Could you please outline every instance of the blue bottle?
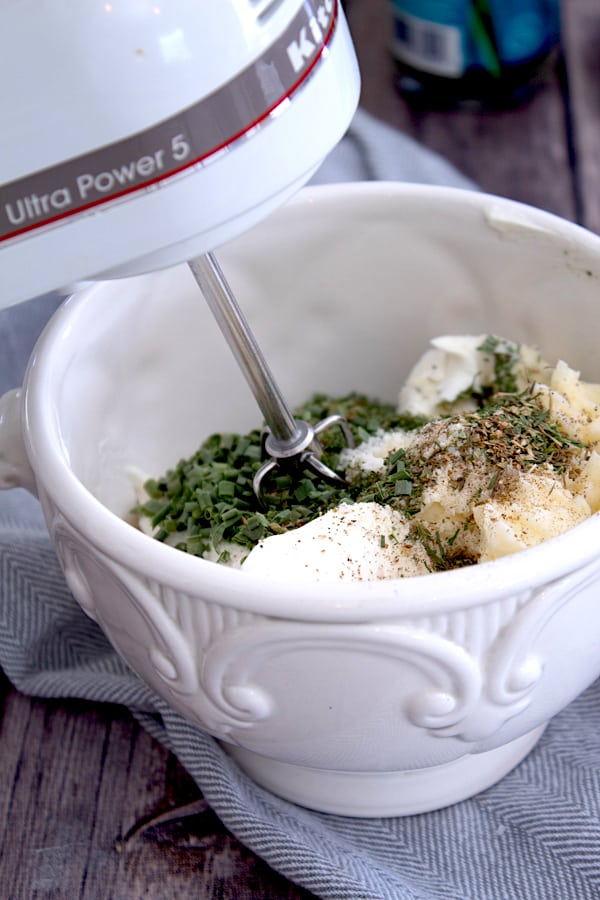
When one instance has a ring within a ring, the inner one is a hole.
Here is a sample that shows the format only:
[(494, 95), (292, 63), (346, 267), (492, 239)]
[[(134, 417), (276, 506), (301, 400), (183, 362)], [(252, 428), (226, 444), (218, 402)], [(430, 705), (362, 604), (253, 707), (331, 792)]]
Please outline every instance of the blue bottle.
[(560, 0), (390, 0), (393, 22), (391, 49), (397, 64), (399, 89), (415, 101), (432, 106), (448, 106), (469, 103), (492, 107), (517, 105), (529, 97), (556, 55), (560, 44)]

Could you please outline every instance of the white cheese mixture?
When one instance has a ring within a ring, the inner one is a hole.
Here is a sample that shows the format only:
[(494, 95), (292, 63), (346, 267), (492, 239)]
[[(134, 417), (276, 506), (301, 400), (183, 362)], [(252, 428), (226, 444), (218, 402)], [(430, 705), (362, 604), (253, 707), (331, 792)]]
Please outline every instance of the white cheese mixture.
[(585, 384), (563, 361), (552, 369), (533, 347), (505, 343), (513, 392), (531, 390), (533, 409), (548, 410), (564, 435), (585, 445), (574, 453), (568, 467), (561, 471), (544, 462), (526, 467), (516, 464), (514, 458), (498, 459), (478, 449), (464, 415), (477, 407), (477, 397), (498, 380), (494, 354), (480, 350), (486, 335), (438, 337), (411, 372), (399, 395), (398, 409), (433, 420), (417, 431), (381, 433), (341, 456), (349, 480), (361, 471), (383, 472), (387, 455), (401, 447), (430, 469), (424, 483), (419, 510), (410, 520), (401, 512), (373, 503), (343, 504), (298, 529), (262, 540), (247, 556), (242, 568), (266, 576), (301, 582), (380, 579), (425, 574), (446, 555), (472, 562), (486, 562), (529, 547), (568, 530), (600, 509), (600, 385)]
[(408, 540), (409, 524), (401, 512), (375, 503), (358, 502), (351, 504), (343, 504), (301, 527), (263, 540), (252, 550), (243, 565), (243, 569), (256, 573), (287, 578), (296, 583), (320, 581), (368, 580), (386, 579), (427, 573), (428, 556), (423, 548)]
[[(348, 482), (359, 486), (376, 474), (379, 488), (389, 475), (389, 457), (400, 455), (408, 480), (399, 485), (399, 496), (410, 495), (410, 506), (386, 498), (394, 506), (368, 501), (345, 502), (303, 525), (263, 539), (251, 549), (220, 540), (203, 557), (269, 577), (295, 582), (376, 580), (410, 576), (493, 560), (537, 544), (576, 525), (600, 509), (600, 385), (582, 382), (578, 373), (562, 361), (552, 368), (534, 348), (489, 335), (437, 337), (410, 373), (398, 396), (398, 411), (423, 418), (423, 425), (415, 430), (380, 432), (353, 449), (343, 451), (339, 462)], [(186, 534), (178, 529), (164, 539), (176, 546)], [(139, 527), (151, 534), (150, 519), (141, 518)], [(136, 478), (141, 503), (143, 479)]]
[[(486, 339), (486, 335), (469, 336), (440, 336), (431, 340), (431, 345), (411, 371), (398, 396), (398, 410), (431, 419), (450, 411), (457, 412), (475, 409), (476, 404), (473, 394), (480, 393), (495, 382), (494, 354), (483, 352), (479, 349)], [(544, 380), (547, 367), (536, 348), (530, 346), (497, 339), (496, 352), (504, 350), (514, 357), (511, 361), (511, 371), (515, 381), (515, 390), (524, 390), (531, 381)]]

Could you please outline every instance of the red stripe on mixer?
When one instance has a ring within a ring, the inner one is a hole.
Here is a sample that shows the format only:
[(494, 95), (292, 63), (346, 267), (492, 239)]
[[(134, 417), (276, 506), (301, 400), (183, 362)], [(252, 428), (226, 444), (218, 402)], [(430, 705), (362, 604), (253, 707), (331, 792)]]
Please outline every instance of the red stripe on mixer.
[[(290, 99), (307, 80), (321, 60), (334, 32), (338, 17), (338, 0), (311, 1), (305, 3), (285, 32), (258, 59), (221, 88), (174, 116), (132, 136), (4, 185), (0, 186), (0, 243), (116, 201), (135, 193), (150, 189), (199, 165), (204, 164), (263, 124), (283, 102)], [(275, 78), (278, 90), (272, 91)], [(267, 84), (264, 72), (270, 72)]]

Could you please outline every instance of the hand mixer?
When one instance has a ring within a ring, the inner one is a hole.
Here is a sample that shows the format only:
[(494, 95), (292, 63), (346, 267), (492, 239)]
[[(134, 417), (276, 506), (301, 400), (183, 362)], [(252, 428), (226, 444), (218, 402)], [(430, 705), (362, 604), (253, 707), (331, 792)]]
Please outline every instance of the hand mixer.
[(82, 280), (124, 277), (188, 261), (255, 395), (269, 427), (265, 445), (269, 457), (255, 478), (256, 492), (275, 465), (293, 460), (334, 481), (340, 478), (319, 460), (318, 434), (331, 425), (340, 425), (349, 441), (350, 433), (342, 417), (332, 416), (314, 427), (293, 418), (211, 251), (254, 224), (300, 189), (346, 130), (358, 102), (360, 74), (339, 0), (140, 0), (21, 0), (0, 6), (0, 113), (3, 125), (0, 159), (0, 308), (56, 288), (65, 290)]

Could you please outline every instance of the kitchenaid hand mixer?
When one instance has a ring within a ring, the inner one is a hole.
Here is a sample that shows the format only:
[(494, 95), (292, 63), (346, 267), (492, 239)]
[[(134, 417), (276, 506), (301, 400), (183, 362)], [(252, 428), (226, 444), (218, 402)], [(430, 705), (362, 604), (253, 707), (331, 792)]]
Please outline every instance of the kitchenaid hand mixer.
[(0, 156), (0, 308), (82, 280), (124, 277), (187, 261), (240, 364), (270, 428), (265, 444), (269, 456), (254, 482), (259, 494), (263, 477), (282, 460), (298, 462), (333, 480), (339, 477), (320, 462), (317, 435), (330, 424), (339, 424), (350, 439), (344, 421), (335, 416), (312, 428), (292, 417), (211, 251), (261, 219), (301, 188), (346, 130), (358, 102), (359, 76), (350, 36), (338, 0), (168, 0), (79, 0), (21, 0), (3, 4), (0, 10), (0, 111), (3, 131)]

